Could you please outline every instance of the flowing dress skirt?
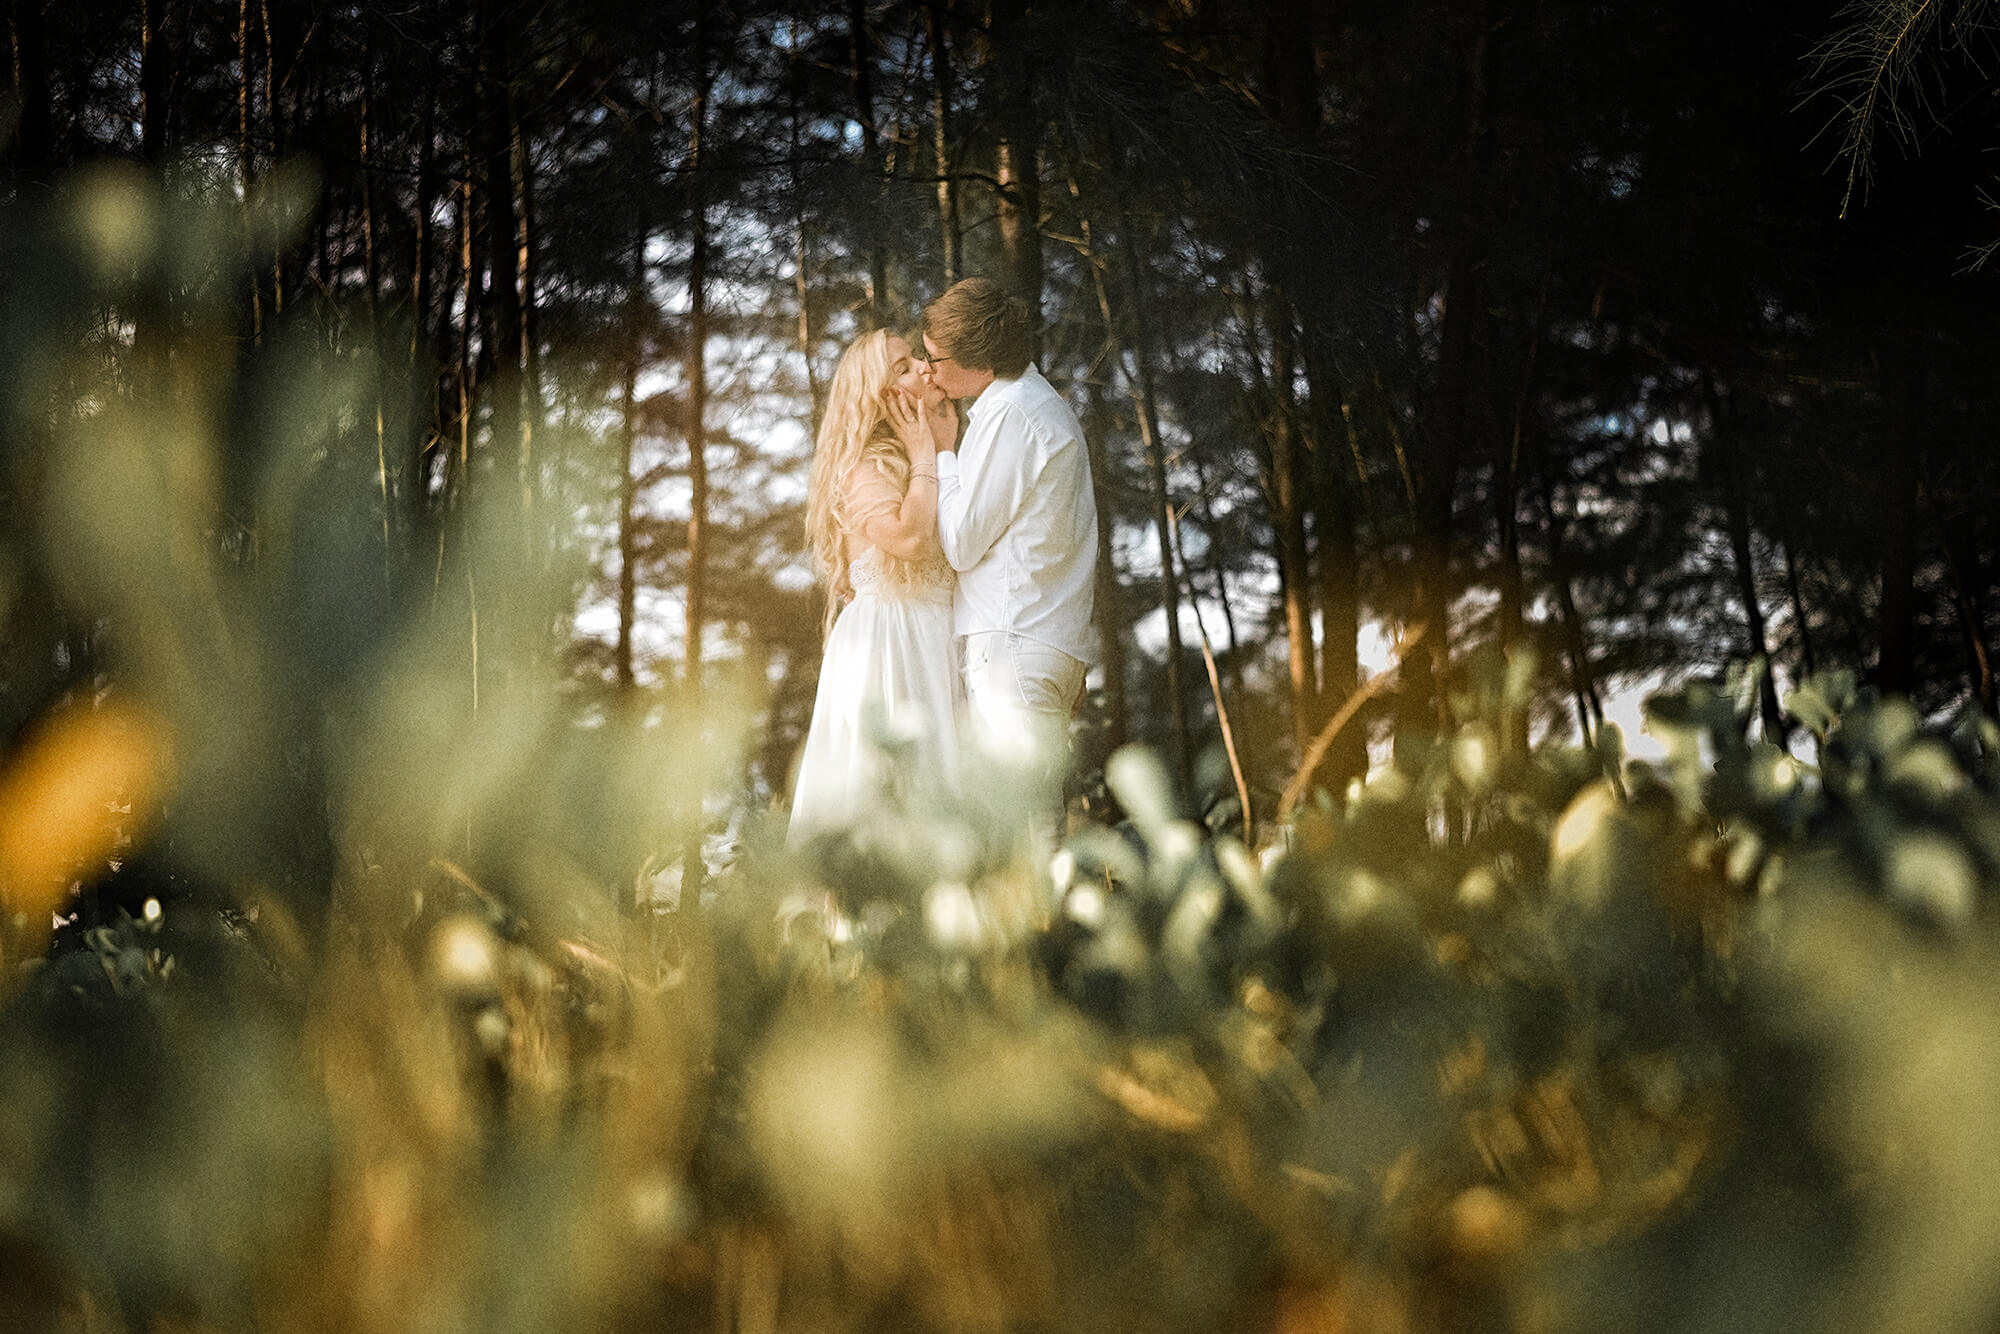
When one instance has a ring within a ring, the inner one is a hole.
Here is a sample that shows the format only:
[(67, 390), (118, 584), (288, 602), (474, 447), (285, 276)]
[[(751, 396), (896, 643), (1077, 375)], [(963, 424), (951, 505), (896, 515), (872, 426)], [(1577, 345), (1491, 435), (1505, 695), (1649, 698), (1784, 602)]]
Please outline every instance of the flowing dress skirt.
[(789, 830), (792, 841), (849, 823), (868, 809), (888, 801), (937, 792), (956, 779), (959, 723), (963, 687), (955, 655), (951, 587), (924, 583), (906, 589), (856, 577), (857, 596), (840, 614), (825, 646), (812, 718), (796, 781)]

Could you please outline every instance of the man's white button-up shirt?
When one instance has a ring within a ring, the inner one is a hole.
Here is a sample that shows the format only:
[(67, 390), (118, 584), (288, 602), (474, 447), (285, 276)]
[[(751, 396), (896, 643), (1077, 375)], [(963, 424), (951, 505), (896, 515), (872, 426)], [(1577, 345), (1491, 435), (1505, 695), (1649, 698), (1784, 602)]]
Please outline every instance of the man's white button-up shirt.
[(995, 379), (972, 404), (960, 450), (939, 455), (938, 530), (945, 557), (959, 574), (954, 616), (956, 634), (1011, 630), (1090, 664), (1098, 660), (1098, 643), (1092, 620), (1098, 532), (1088, 455), (1079, 422), (1065, 401), (1032, 365), (1017, 379)]

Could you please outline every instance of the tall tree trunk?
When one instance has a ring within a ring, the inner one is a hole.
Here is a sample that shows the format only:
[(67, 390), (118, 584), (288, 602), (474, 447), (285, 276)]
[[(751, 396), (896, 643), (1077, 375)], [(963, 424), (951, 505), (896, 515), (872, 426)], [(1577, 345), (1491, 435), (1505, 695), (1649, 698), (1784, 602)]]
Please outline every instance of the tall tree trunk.
[(1451, 655), (1449, 608), (1452, 595), (1451, 556), (1455, 490), (1471, 422), (1469, 413), (1477, 330), (1483, 320), (1481, 240), (1484, 234), (1486, 160), (1490, 152), (1487, 118), (1490, 39), (1488, 5), (1481, 1), (1472, 20), (1465, 58), (1461, 147), (1455, 161), (1455, 194), (1445, 240), (1443, 303), (1436, 386), (1425, 426), (1416, 439), (1421, 451), (1413, 469), (1415, 523), (1410, 619), (1427, 627), (1426, 643), (1403, 668), (1402, 721), (1420, 732), (1442, 733), (1449, 721), (1443, 686)]
[(1767, 664), (1760, 676), (1760, 711), (1766, 739), (1782, 746), (1788, 729), (1778, 701), (1772, 673), (1768, 669), (1770, 658), (1767, 628), (1757, 584), (1751, 529), (1747, 513), (1748, 501), (1736, 463), (1729, 463), (1729, 485), (1725, 497), (1725, 515), (1739, 600), (1744, 610), (1746, 637), (1751, 655)]
[(818, 377), (814, 355), (815, 341), (811, 316), (811, 300), (808, 278), (810, 255), (805, 218), (802, 211), (795, 220), (795, 280), (797, 308), (797, 322), (796, 333), (807, 387), (810, 416), (808, 439), (816, 439), (824, 408), (824, 391)]
[(1802, 678), (1814, 675), (1817, 669), (1810, 624), (1802, 594), (1795, 541), (1786, 536), (1782, 543), (1787, 591), (1800, 651), (1800, 669)]
[(1107, 752), (1125, 744), (1129, 737), (1128, 666), (1126, 651), (1126, 623), (1123, 604), (1124, 591), (1117, 575), (1112, 538), (1114, 524), (1109, 505), (1109, 475), (1103, 441), (1111, 431), (1112, 416), (1096, 378), (1086, 379), (1085, 441), (1090, 461), (1097, 518), (1097, 553), (1094, 609), (1104, 656), (1104, 690)]
[[(1553, 269), (1552, 263), (1544, 263), (1534, 310), (1527, 328), (1525, 363), (1511, 416), (1511, 426), (1504, 443), (1499, 443), (1494, 465), (1494, 516), (1499, 545), (1499, 641), (1504, 654), (1511, 658), (1519, 649), (1525, 628), (1525, 585), (1520, 552), (1520, 481), (1525, 439), (1529, 421)], [(1517, 751), (1526, 751), (1528, 718), (1526, 710), (1508, 710), (1515, 734), (1507, 738)]]
[[(822, 392), (815, 363), (810, 280), (812, 257), (805, 200), (806, 194), (800, 166), (803, 154), (800, 98), (802, 75), (798, 60), (798, 46), (795, 38), (788, 47), (789, 78), (787, 83), (789, 100), (788, 129), (792, 165), (789, 172), (789, 185), (793, 199), (794, 282), (797, 311), (796, 334), (807, 387), (810, 417), (808, 439), (816, 439), (823, 409)], [(868, 307), (863, 313), (863, 329), (877, 328), (875, 276), (871, 273)], [(866, 125), (864, 138), (873, 138), (872, 124)], [(867, 156), (873, 161), (872, 147)], [(859, 40), (858, 30), (852, 40)]]
[[(1183, 793), (1192, 789), (1192, 761), (1179, 613), (1178, 581), (1174, 562), (1165, 466), (1146, 338), (1151, 325), (1139, 248), (1126, 218), (1121, 247), (1133, 325), (1131, 366), (1126, 362), (1126, 338), (1110, 298), (1105, 270), (1112, 257), (1096, 252), (1092, 220), (1073, 166), (1068, 177), (1071, 195), (1076, 201), (1084, 258), (1089, 265), (1111, 359), (1124, 371), (1135, 392), (1139, 428), (1151, 479), (1161, 566), (1160, 595), (1167, 639), (1166, 660), (1167, 693), (1177, 778)], [(1111, 526), (1107, 520), (1104, 491), (1098, 489), (1100, 589), (1106, 572), (1114, 568), (1109, 558)], [(1094, 479), (1102, 460), (1101, 445), (1092, 460)]]
[(1756, 556), (1750, 547), (1750, 498), (1742, 476), (1742, 462), (1728, 440), (1715, 440), (1707, 447), (1718, 453), (1722, 486), (1722, 519), (1730, 537), (1730, 559), (1736, 575), (1736, 598), (1744, 611), (1744, 636), (1753, 659), (1763, 661), (1765, 670), (1758, 675), (1758, 712), (1764, 721), (1764, 740), (1783, 747), (1787, 731), (1783, 708), (1778, 708), (1778, 688), (1770, 673), (1770, 638), (1764, 629), (1764, 604), (1756, 589)]
[(377, 245), (376, 174), (375, 164), (377, 128), (375, 98), (375, 54), (372, 24), (362, 23), (362, 85), (358, 111), (358, 141), (362, 226), (364, 282), (364, 305), (368, 320), (371, 342), (379, 337), (379, 312), (378, 299), (380, 274)]
[[(864, 158), (871, 172), (884, 172), (874, 100), (874, 44), (867, 24), (865, 0), (850, 0), (848, 13), (849, 27), (850, 85), (863, 144)], [(888, 326), (892, 320), (888, 289), (887, 247), (879, 207), (882, 201), (879, 179), (875, 200), (877, 207), (868, 222), (867, 241), (869, 272), (867, 302), (863, 331)]]
[[(144, 162), (157, 177), (164, 173), (167, 151), (167, 132), (172, 55), (166, 32), (165, 0), (142, 0), (140, 87), (141, 151)], [(133, 357), (135, 380), (143, 400), (168, 389), (168, 335), (171, 327), (170, 296), (165, 284), (157, 284), (136, 303), (133, 320)]]
[(1928, 511), (1936, 527), (1944, 557), (1946, 581), (1960, 625), (1971, 686), (1981, 709), (1989, 718), (2000, 719), (2000, 699), (1996, 699), (1996, 684), (1992, 650), (1986, 634), (1986, 582), (1977, 554), (1977, 539), (1968, 540), (1965, 523), (1947, 516), (1938, 501), (1935, 489), (1926, 481), (1924, 491)]
[(1002, 283), (1028, 306), (1031, 328), (1039, 341), (1043, 267), (1040, 220), (1040, 121), (1036, 111), (1034, 57), (1019, 38), (1027, 20), (1028, 0), (992, 0), (990, 22), (992, 47), (1000, 55), (994, 121), (995, 134), (996, 222)]
[[(1232, 294), (1244, 360), (1250, 379), (1248, 396), (1255, 409), (1267, 455), (1260, 461), (1260, 479), (1271, 519), (1281, 607), (1286, 623), (1289, 716), (1296, 754), (1304, 756), (1314, 740), (1317, 697), (1309, 602), (1311, 593), (1299, 483), (1302, 464), (1289, 387), (1296, 368), (1292, 363), (1294, 345), (1285, 324), (1289, 317), (1283, 302), (1267, 289), (1263, 295), (1250, 291)], [(1260, 330), (1266, 321), (1272, 323), (1272, 373), (1266, 375)]]
[[(688, 333), (686, 359), (690, 502), (684, 664), (690, 707), (699, 715), (703, 690), (703, 637), (707, 598), (706, 575), (709, 480), (706, 447), (708, 301), (707, 276), (710, 243), (707, 208), (706, 116), (711, 88), (708, 45), (709, 0), (697, 0), (695, 50), (696, 81), (690, 112), (688, 174), (691, 202)], [(697, 795), (684, 854), (680, 909), (684, 914), (698, 907), (705, 871), (702, 850), (704, 827)]]
[(426, 80), (418, 120), (418, 151), (413, 212), (410, 334), (406, 364), (413, 373), (424, 360), (425, 331), (431, 315), (432, 295), (432, 213), (436, 203), (435, 135), (436, 92), (431, 80)]
[[(1226, 566), (1217, 537), (1220, 527), (1214, 511), (1209, 488), (1209, 479), (1198, 455), (1192, 458), (1197, 490), (1194, 512), (1205, 536), (1208, 574), (1214, 586), (1216, 599), (1223, 618), (1227, 638), (1229, 689), (1232, 696), (1241, 698), (1243, 693), (1241, 638), (1232, 596), (1229, 591)], [(1190, 569), (1189, 577), (1191, 596), (1193, 588), (1193, 573)]]
[[(1200, 605), (1200, 596), (1189, 570), (1189, 606), (1195, 621), (1202, 658), (1210, 689), (1220, 738), (1231, 773), (1239, 806), (1241, 836), (1245, 845), (1255, 845), (1255, 811), (1235, 738), (1229, 705), (1222, 683), (1213, 645)], [(1166, 509), (1170, 547), (1179, 568), (1188, 569), (1174, 510), (1170, 504)], [(1200, 819), (1207, 821), (1208, 809), (1202, 802), (1202, 794), (1191, 792)]]
[(619, 560), (618, 615), (615, 666), (616, 684), (621, 693), (631, 693), (636, 687), (633, 650), (636, 610), (636, 568), (637, 548), (635, 526), (636, 479), (634, 471), (638, 416), (637, 383), (644, 354), (644, 317), (648, 305), (646, 251), (651, 222), (642, 198), (633, 235), (631, 269), (627, 293), (626, 340), (622, 380), (620, 444), (621, 456), (618, 533)]
[(546, 569), (550, 553), (537, 521), (543, 465), (537, 454), (542, 433), (543, 390), (539, 332), (540, 312), (536, 289), (538, 244), (535, 181), (527, 135), (510, 99), (510, 124), (515, 186), (520, 201), (515, 266), (520, 286), (521, 412), (519, 463), (522, 513), (542, 568)]
[[(351, 196), (343, 190), (339, 198), (339, 207), (327, 207), (319, 210), (316, 232), (316, 266), (308, 271), (309, 292), (316, 295), (320, 320), (331, 322), (330, 304), (337, 294), (338, 278), (334, 259), (335, 247), (333, 239), (337, 228), (344, 228)], [(308, 125), (315, 127), (330, 125), (327, 72), (315, 64), (306, 66), (306, 82), (312, 92)], [(344, 257), (346, 249), (344, 242), (338, 249)]]
[[(1305, 254), (1289, 239), (1270, 246), (1271, 289), (1267, 293), (1273, 347), (1271, 496), (1285, 602), (1294, 745), (1303, 757), (1332, 708), (1358, 688), (1358, 588), (1353, 513), (1333, 460), (1332, 405), (1338, 401), (1330, 349), (1326, 347), (1310, 296), (1323, 290), (1318, 256)], [(1306, 0), (1275, 0), (1264, 9), (1258, 92), (1267, 112), (1291, 146), (1309, 152), (1320, 130), (1313, 6)], [(1316, 781), (1337, 793), (1345, 790), (1346, 779), (1366, 770), (1365, 737), (1352, 727), (1338, 739)], [(1309, 396), (1302, 411), (1292, 385), (1302, 364)], [(1311, 604), (1320, 606), (1323, 649), (1312, 640)], [(1314, 544), (1309, 550), (1305, 531), (1310, 514)]]
[(1898, 353), (1884, 359), (1883, 381), (1889, 447), (1882, 451), (1879, 566), (1880, 588), (1877, 621), (1878, 657), (1874, 682), (1883, 693), (1909, 695), (1915, 683), (1914, 630), (1918, 492), (1924, 469), (1924, 368), (1913, 355)]
[(1293, 736), (1297, 755), (1304, 755), (1318, 730), (1321, 707), (1316, 652), (1310, 610), (1313, 591), (1305, 529), (1304, 461), (1297, 406), (1293, 397), (1296, 345), (1285, 303), (1279, 293), (1270, 292), (1273, 371), (1270, 381), (1266, 435), (1270, 449), (1272, 520), (1277, 542), (1287, 643), (1287, 667)]
[(522, 335), (524, 308), (520, 287), (515, 161), (519, 135), (511, 91), (512, 68), (506, 20), (495, 11), (499, 0), (479, 0), (477, 11), (477, 85), (481, 102), (475, 122), (479, 127), (486, 243), (488, 328), (492, 336), (492, 440), (495, 448), (515, 450), (517, 483), (524, 515), (532, 513), (530, 440), (522, 407), (524, 341)]
[(456, 417), (456, 484), (453, 497), (456, 504), (468, 500), (471, 488), (470, 451), (478, 367), (473, 348), (473, 332), (479, 316), (479, 257), (477, 249), (477, 211), (475, 195), (475, 169), (469, 146), (463, 156), (458, 209), (458, 258), (461, 293), (461, 313), (456, 330), (458, 353)]
[(1556, 506), (1553, 481), (1545, 476), (1541, 496), (1546, 527), (1550, 563), (1549, 574), (1562, 619), (1562, 631), (1582, 743), (1594, 745), (1603, 721), (1603, 709), (1591, 663), (1587, 634), (1575, 597), (1568, 557), (1564, 521)]
[[(242, 218), (246, 235), (251, 234), (255, 181), (251, 128), (254, 101), (253, 92), (254, 82), (250, 51), (250, 0), (239, 0), (236, 45), (238, 68), (237, 101), (237, 141), (238, 181), (242, 197)], [(249, 332), (252, 343), (261, 343), (263, 334), (263, 308), (262, 285), (258, 262), (253, 258), (248, 265)], [(39, 0), (31, 0), (27, 7), (39, 9)]]
[[(271, 162), (282, 162), (285, 148), (281, 133), (281, 124), (276, 97), (277, 81), (275, 69), (276, 49), (270, 13), (270, 0), (259, 0), (260, 24), (264, 46), (263, 79), (263, 105), (265, 117), (265, 146)], [(283, 314), (285, 295), (285, 268), (282, 243), (274, 240), (272, 252), (272, 315)]]
[[(1314, 499), (1314, 558), (1321, 628), (1319, 715), (1330, 718), (1340, 710), (1361, 684), (1358, 644), (1360, 629), (1359, 543), (1354, 495), (1363, 482), (1350, 477), (1345, 462), (1350, 446), (1358, 457), (1358, 441), (1350, 441), (1345, 392), (1334, 373), (1323, 340), (1308, 331), (1304, 343), (1313, 443), (1310, 457)], [(1317, 783), (1341, 800), (1351, 780), (1366, 775), (1368, 761), (1365, 729), (1351, 724), (1335, 739)]]
[(370, 355), (376, 358), (373, 395), (384, 587), (389, 587), (393, 577), (393, 500), (383, 384), (387, 363), (381, 334), (379, 300), (380, 272), (377, 240), (379, 228), (375, 187), (375, 140), (379, 133), (375, 119), (375, 55), (373, 27), (364, 14), (362, 21), (363, 45), (362, 53), (363, 77), (359, 114), (358, 138), (363, 239), (365, 307), (368, 322)]
[[(441, 367), (433, 363), (448, 345), (442, 336), (433, 341), (428, 335), (432, 325), (434, 241), (432, 216), (437, 194), (434, 145), (436, 94), (430, 80), (426, 80), (418, 123), (418, 151), (412, 224), (409, 327), (404, 369), (407, 379), (404, 394), (414, 417), (407, 441), (408, 454), (404, 463), (407, 498), (406, 528), (415, 534), (429, 511), (429, 469), (442, 437), (444, 423), (440, 391)], [(424, 386), (428, 404), (413, 402), (417, 386)], [(406, 553), (413, 553), (419, 545), (414, 538), (406, 541)]]
[(172, 58), (167, 41), (165, 0), (141, 0), (141, 47), (140, 84), (141, 156), (150, 167), (161, 168), (166, 158), (169, 101), (168, 96)]
[(13, 0), (11, 11), (11, 51), (12, 83), (20, 115), (14, 130), (17, 182), (23, 185), (42, 185), (48, 183), (54, 166), (53, 119), (48, 77), (43, 6), (46, 0)]
[(1788, 731), (1769, 666), (1770, 658), (1766, 621), (1758, 592), (1749, 511), (1749, 496), (1740, 449), (1728, 428), (1726, 403), (1711, 380), (1704, 385), (1712, 428), (1702, 447), (1721, 499), (1739, 601), (1744, 611), (1747, 646), (1752, 657), (1766, 664), (1759, 678), (1759, 705), (1765, 739), (1783, 747)]
[(960, 277), (961, 237), (951, 129), (954, 92), (954, 80), (947, 40), (947, 0), (925, 0), (925, 8), (933, 103), (933, 146), (945, 282), (948, 286)]
[[(1173, 549), (1171, 505), (1152, 369), (1148, 331), (1154, 327), (1140, 249), (1128, 218), (1121, 227), (1121, 244), (1128, 284), (1128, 311), (1132, 321), (1130, 374), (1137, 402), (1139, 426), (1150, 478), (1161, 571), (1160, 595), (1167, 639), (1166, 666), (1170, 731), (1174, 748), (1175, 771), (1181, 793), (1192, 793), (1192, 755), (1180, 620), (1179, 580)], [(1109, 331), (1117, 329), (1099, 271), (1099, 305)]]
[(1402, 667), (1402, 724), (1419, 732), (1440, 733), (1447, 725), (1444, 679), (1450, 663), (1451, 639), (1449, 621), (1454, 500), (1466, 418), (1473, 344), (1472, 327), (1478, 312), (1477, 282), (1471, 257), (1461, 252), (1449, 265), (1439, 363), (1439, 387), (1433, 401), (1431, 418), (1417, 435), (1422, 449), (1413, 471), (1415, 499), (1410, 620), (1426, 628), (1426, 641)]

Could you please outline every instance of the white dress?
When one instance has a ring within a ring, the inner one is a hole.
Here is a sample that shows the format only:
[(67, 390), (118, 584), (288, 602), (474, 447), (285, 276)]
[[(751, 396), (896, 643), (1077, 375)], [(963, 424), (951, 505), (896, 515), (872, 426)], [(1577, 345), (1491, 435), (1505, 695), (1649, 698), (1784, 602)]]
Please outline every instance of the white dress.
[(918, 563), (915, 580), (900, 586), (884, 577), (880, 550), (871, 546), (849, 563), (854, 599), (841, 611), (825, 645), (813, 713), (796, 781), (789, 830), (792, 840), (852, 822), (860, 813), (899, 794), (921, 796), (955, 780), (963, 689), (953, 638), (954, 572), (935, 550)]

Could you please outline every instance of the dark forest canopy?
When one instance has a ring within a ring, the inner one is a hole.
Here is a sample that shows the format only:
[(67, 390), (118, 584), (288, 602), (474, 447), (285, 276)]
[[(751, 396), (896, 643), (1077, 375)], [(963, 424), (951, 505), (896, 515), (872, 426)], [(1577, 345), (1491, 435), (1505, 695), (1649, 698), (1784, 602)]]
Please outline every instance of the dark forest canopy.
[[(115, 669), (127, 621), (74, 591), (34, 520), (42, 432), (89, 408), (21, 371), (22, 339), (52, 336), (26, 309), (39, 238), (75, 230), (78, 167), (138, 163), (164, 193), (252, 221), (249, 249), (215, 248), (208, 270), (161, 272), (68, 330), (132, 394), (225, 348), (235, 364), (353, 390), (305, 482), (319, 510), (354, 518), (317, 556), (366, 586), (296, 610), (314, 647), (441, 600), (565, 663), (586, 709), (758, 681), (763, 736), (735, 780), (753, 798), (779, 791), (810, 700), (819, 622), (797, 522), (813, 411), (840, 347), (867, 327), (902, 324), (956, 276), (998, 275), (1040, 314), (1039, 359), (1090, 430), (1109, 558), (1101, 603), (1109, 661), (1090, 713), (1096, 755), (1125, 738), (1157, 742), (1207, 796), (1231, 790), (1199, 756), (1226, 702), (1258, 805), (1271, 802), (1307, 744), (1368, 675), (1361, 646), (1422, 624), (1423, 641), (1362, 716), (1374, 727), (1440, 723), (1457, 673), (1485, 647), (1534, 650), (1541, 727), (1590, 735), (1609, 691), (1766, 657), (1780, 683), (1845, 668), (1936, 713), (1995, 709), (1995, 279), (1964, 262), (1994, 231), (1981, 203), (1980, 99), (1873, 159), (1872, 187), (1849, 198), (1839, 126), (1869, 57), (1824, 5), (1231, 2), (968, 0), (304, 3), (295, 0), (14, 0), (6, 141), (9, 443), (0, 542), (7, 613), (0, 724), (13, 737), (62, 695)], [(212, 542), (238, 565), (280, 561), (258, 483), (277, 417), (247, 401), (229, 410)], [(476, 508), (529, 541), (482, 568), (459, 534)], [(1335, 793), (1365, 763), (1362, 727), (1347, 729), (1321, 774)], [(1952, 54), (1902, 79), (1967, 95)], [(333, 690), (365, 641), (299, 671)], [(540, 571), (562, 585), (545, 604), (506, 594)], [(1762, 728), (1786, 730), (1767, 691)]]

